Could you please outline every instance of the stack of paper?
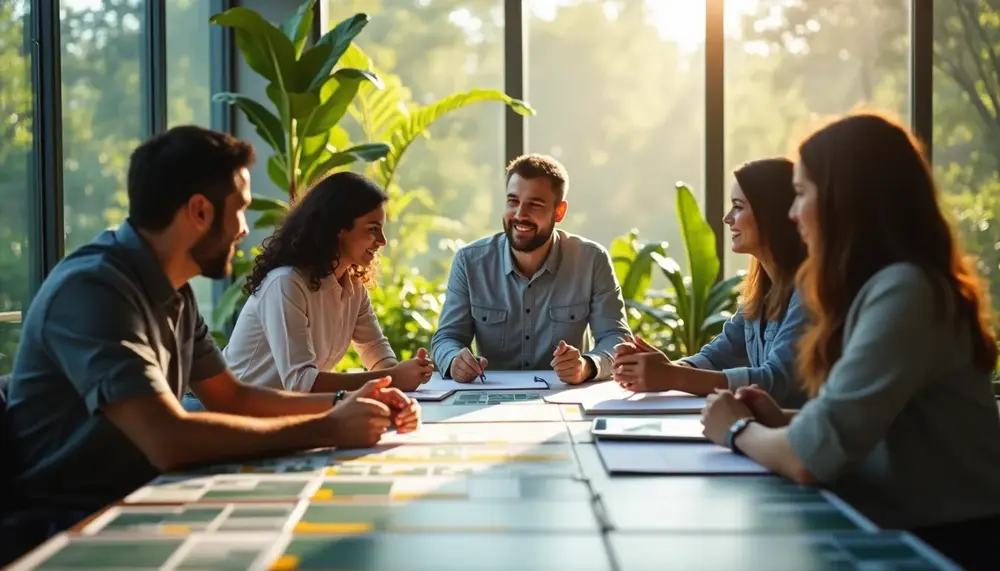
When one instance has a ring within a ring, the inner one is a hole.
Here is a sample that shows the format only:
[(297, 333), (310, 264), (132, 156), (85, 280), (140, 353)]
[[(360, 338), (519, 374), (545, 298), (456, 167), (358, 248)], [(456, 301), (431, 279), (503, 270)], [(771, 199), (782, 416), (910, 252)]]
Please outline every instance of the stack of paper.
[(587, 414), (655, 414), (678, 413), (699, 413), (705, 407), (705, 398), (678, 391), (671, 391), (636, 393), (622, 389), (614, 380), (600, 383), (591, 384), (581, 388), (568, 390), (544, 397), (545, 402), (561, 404), (579, 404)]
[(701, 423), (701, 415), (679, 415), (657, 417), (615, 416), (600, 417), (594, 420), (591, 429), (592, 434), (598, 439), (605, 440), (648, 440), (671, 441), (694, 441), (709, 442), (703, 433), (704, 428)]
[(418, 401), (429, 402), (439, 402), (445, 399), (449, 396), (453, 394), (456, 390), (439, 390), (427, 389), (425, 384), (415, 391), (404, 393), (409, 397)]
[(460, 383), (451, 379), (444, 379), (438, 371), (434, 372), (430, 380), (419, 387), (419, 392), (444, 391), (463, 391), (515, 389), (522, 390), (528, 389), (545, 390), (562, 385), (554, 371), (500, 371), (486, 370), (485, 375), (485, 382), (477, 378), (468, 383)]
[(712, 443), (686, 442), (654, 442), (598, 440), (597, 451), (610, 474), (659, 474), (682, 475), (719, 474), (766, 474), (770, 471), (748, 457), (736, 454), (728, 449)]

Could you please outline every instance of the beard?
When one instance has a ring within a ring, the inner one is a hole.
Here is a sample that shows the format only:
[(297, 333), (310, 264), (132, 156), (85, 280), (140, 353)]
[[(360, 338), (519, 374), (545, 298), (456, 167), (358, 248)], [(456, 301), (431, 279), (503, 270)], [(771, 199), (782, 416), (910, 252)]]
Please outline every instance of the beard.
[(201, 276), (211, 279), (224, 279), (232, 274), (232, 257), (234, 252), (235, 238), (228, 238), (223, 235), (221, 220), (217, 220), (218, 224), (214, 224), (210, 231), (197, 242), (189, 251), (192, 258), (199, 267)]
[(515, 236), (513, 227), (516, 222), (505, 219), (503, 223), (504, 231), (513, 250), (521, 252), (529, 253), (534, 251), (546, 244), (551, 237), (554, 231), (555, 217), (553, 216), (551, 223), (546, 230), (540, 230), (537, 225), (530, 222), (519, 222), (519, 224), (530, 226), (533, 230), (533, 235), (519, 239)]

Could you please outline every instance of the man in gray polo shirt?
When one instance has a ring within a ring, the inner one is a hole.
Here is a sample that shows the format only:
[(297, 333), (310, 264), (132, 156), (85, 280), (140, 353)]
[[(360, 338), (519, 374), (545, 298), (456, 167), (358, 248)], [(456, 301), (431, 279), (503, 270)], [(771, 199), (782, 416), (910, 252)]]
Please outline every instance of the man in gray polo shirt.
[[(349, 395), (293, 394), (238, 383), (227, 367), (198, 311), (189, 280), (198, 275), (219, 279), (230, 273), (235, 244), (247, 233), (245, 211), (250, 202), (248, 167), (254, 162), (253, 147), (228, 135), (196, 127), (177, 127), (139, 146), (132, 155), (128, 177), (129, 217), (118, 229), (105, 232), (61, 261), (43, 284), (27, 313), (10, 387), (7, 417), (13, 449), (13, 469), (19, 498), (25, 506), (92, 511), (131, 492), (161, 472), (192, 465), (326, 446), (359, 447), (374, 445), (392, 421), (403, 431), (417, 426), (418, 406), (381, 379)], [(190, 386), (211, 412), (186, 413), (178, 400)]]
[[(453, 261), (444, 305), (432, 343), (432, 358), (444, 376), (466, 383), (483, 375), (488, 367), (503, 370), (554, 370), (564, 383), (577, 384), (587, 380), (602, 380), (612, 377), (614, 347), (630, 336), (621, 293), (608, 252), (596, 243), (554, 228), (566, 215), (568, 178), (565, 168), (552, 157), (532, 154), (514, 159), (507, 169), (506, 207), (503, 222), (504, 232), (474, 242), (459, 250)], [(469, 347), (474, 339), (480, 355), (475, 357)]]

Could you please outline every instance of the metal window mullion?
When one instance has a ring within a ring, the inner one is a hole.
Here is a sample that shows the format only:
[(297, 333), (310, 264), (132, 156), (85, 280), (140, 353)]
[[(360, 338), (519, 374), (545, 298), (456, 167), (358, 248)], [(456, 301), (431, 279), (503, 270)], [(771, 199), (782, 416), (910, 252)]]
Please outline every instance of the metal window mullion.
[(140, 69), (143, 111), (143, 136), (147, 138), (166, 130), (167, 122), (167, 70), (166, 47), (166, 0), (145, 0), (143, 4), (142, 55)]
[(63, 177), (61, 35), (58, 0), (32, 0), (30, 4), (31, 58), (33, 101), (33, 127), (30, 237), (31, 273), (29, 296), (33, 297), (48, 274), (63, 256), (65, 248), (65, 231), (63, 217)]
[[(526, 100), (527, 95), (527, 21), (522, 0), (504, 0), (504, 91), (510, 96), (516, 99)], [(527, 146), (527, 134), (525, 117), (505, 106), (505, 159), (504, 168), (511, 161), (524, 153)]]
[(933, 134), (933, 51), (934, 33), (933, 10), (934, 0), (911, 0), (910, 65), (910, 107), (911, 127), (917, 136), (925, 146), (928, 158), (932, 157)]
[[(220, 131), (232, 133), (235, 120), (235, 106), (225, 102), (218, 102), (214, 100), (214, 94), (233, 91), (233, 81), (236, 62), (234, 55), (232, 34), (230, 28), (216, 25), (211, 25), (210, 30), (210, 91), (213, 97), (210, 116), (211, 128)], [(212, 15), (221, 13), (232, 7), (234, 3), (232, 0), (209, 0), (211, 6), (210, 11)]]
[(725, 46), (724, 23), (725, 0), (705, 0), (705, 77), (704, 192), (705, 216), (715, 235), (715, 249), (720, 261), (719, 280), (725, 276), (725, 252), (723, 242), (722, 218), (725, 190), (725, 139), (724, 50)]

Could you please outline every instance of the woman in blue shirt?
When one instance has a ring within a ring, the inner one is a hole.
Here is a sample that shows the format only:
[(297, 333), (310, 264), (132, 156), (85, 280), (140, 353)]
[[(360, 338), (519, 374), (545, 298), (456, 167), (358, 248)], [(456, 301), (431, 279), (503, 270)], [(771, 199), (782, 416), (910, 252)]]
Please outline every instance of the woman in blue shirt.
[(712, 394), (715, 389), (736, 389), (754, 384), (768, 393), (783, 406), (797, 409), (806, 399), (796, 380), (795, 368), (796, 346), (807, 315), (794, 288), (796, 273), (805, 256), (805, 249), (794, 223), (786, 216), (795, 196), (792, 183), (793, 163), (786, 158), (766, 158), (747, 163), (734, 172), (735, 181), (731, 190), (732, 207), (724, 219), (731, 232), (733, 252), (751, 255), (749, 269), (740, 287), (739, 309), (724, 326), (723, 331), (697, 354), (673, 363), (660, 351), (637, 338), (634, 343), (618, 346), (615, 362), (615, 380), (625, 389), (638, 392), (649, 391), (679, 390), (698, 395)]

